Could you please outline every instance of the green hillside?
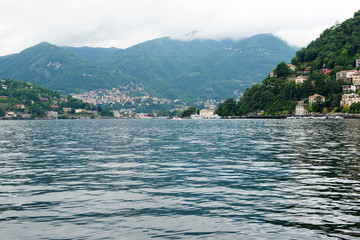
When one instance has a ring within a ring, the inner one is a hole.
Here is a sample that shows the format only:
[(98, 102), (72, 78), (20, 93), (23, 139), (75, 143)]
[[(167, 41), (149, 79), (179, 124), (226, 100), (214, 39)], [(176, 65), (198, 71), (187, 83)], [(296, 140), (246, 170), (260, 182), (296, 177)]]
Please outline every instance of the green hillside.
[[(69, 96), (63, 96), (56, 92), (36, 85), (32, 83), (8, 79), (0, 79), (0, 118), (43, 118), (47, 117), (47, 112), (57, 113), (58, 117), (68, 118), (69, 117), (76, 117), (82, 115), (91, 116), (90, 111), (96, 111), (96, 114), (107, 116), (113, 115), (105, 109), (102, 109), (91, 104), (85, 103), (77, 99), (75, 99)], [(84, 109), (84, 113), (78, 114), (74, 114), (75, 109)], [(63, 108), (68, 108), (69, 112), (64, 112)]]
[(299, 69), (303, 69), (307, 66), (311, 66), (315, 70), (325, 67), (331, 69), (335, 69), (338, 71), (342, 69), (351, 69), (355, 67), (355, 59), (360, 57), (360, 10), (354, 14), (354, 18), (348, 19), (341, 24), (337, 24), (323, 32), (318, 39), (312, 41), (309, 45), (296, 53), (296, 57), (292, 58), (292, 63), (298, 66)]
[(2, 57), (0, 59), (0, 77), (5, 78), (20, 79), (26, 81), (38, 84), (38, 85), (65, 93), (76, 92), (82, 90), (89, 90), (101, 88), (109, 88), (127, 84), (135, 79), (125, 74), (118, 70), (114, 70), (95, 63), (85, 58), (70, 52), (60, 47), (55, 46), (48, 43), (42, 43), (27, 49), (18, 54)]
[(273, 68), (280, 61), (289, 61), (295, 53), (296, 49), (290, 46), (285, 42), (274, 36), (269, 34), (260, 34), (237, 42), (228, 47), (212, 53), (202, 59), (189, 71), (176, 79), (174, 85), (183, 91), (185, 91), (193, 98), (199, 97), (206, 98), (213, 98), (224, 99), (224, 97), (231, 97), (243, 92), (249, 87), (255, 83), (260, 82), (268, 73), (269, 69)]
[(135, 77), (144, 83), (147, 91), (151, 94), (155, 96), (171, 98), (184, 98), (188, 93), (181, 91), (172, 85), (171, 80), (190, 68), (203, 57), (212, 52), (224, 48), (224, 43), (219, 41), (209, 40), (198, 40), (186, 41), (174, 40), (170, 38), (161, 38), (142, 43), (137, 45), (116, 53), (103, 60), (102, 64), (112, 68), (118, 69), (130, 75)]
[[(340, 101), (343, 94), (343, 86), (352, 83), (341, 79), (336, 79), (336, 75), (337, 71), (355, 69), (355, 59), (360, 57), (360, 11), (354, 14), (354, 18), (349, 19), (326, 30), (315, 40), (306, 47), (297, 52), (291, 62), (297, 66), (297, 72), (292, 72), (285, 63), (280, 63), (275, 70), (276, 77), (266, 77), (261, 84), (256, 84), (246, 90), (243, 96), (237, 104), (233, 99), (228, 99), (225, 103), (220, 105), (217, 111), (221, 116), (242, 115), (254, 112), (261, 111), (265, 114), (273, 115), (276, 114), (293, 114), (298, 101), (304, 100), (306, 108), (309, 112), (325, 113), (334, 112), (358, 112), (360, 108), (359, 104), (353, 104), (349, 110), (349, 106), (340, 106)], [(318, 101), (313, 104), (309, 104), (308, 97), (315, 94), (319, 94), (325, 97), (324, 101)], [(304, 75), (308, 77), (303, 83), (295, 83), (294, 78), (300, 75)], [(310, 71), (303, 71), (306, 69)]]

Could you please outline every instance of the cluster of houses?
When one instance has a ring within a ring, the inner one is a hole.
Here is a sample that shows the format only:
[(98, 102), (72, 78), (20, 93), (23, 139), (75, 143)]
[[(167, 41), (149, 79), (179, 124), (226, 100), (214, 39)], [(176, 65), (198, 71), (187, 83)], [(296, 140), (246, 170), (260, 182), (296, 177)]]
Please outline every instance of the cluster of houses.
[[(350, 84), (348, 85), (343, 86), (343, 90), (344, 94), (342, 96), (341, 103), (340, 101), (340, 106), (350, 106), (354, 103), (360, 103), (360, 96), (356, 93), (359, 91), (360, 85), (360, 71), (354, 70), (349, 70), (345, 71), (341, 71), (336, 73), (336, 78), (344, 80)], [(360, 66), (360, 58), (359, 58), (357, 59), (356, 60), (356, 68), (357, 70)]]
[[(360, 90), (360, 71), (356, 70), (360, 67), (360, 58), (356, 58), (356, 69), (340, 71), (336, 73), (336, 80), (345, 80), (348, 84), (343, 86), (343, 90), (344, 94), (343, 94), (341, 99), (340, 106), (350, 106), (354, 103), (360, 103), (360, 95), (356, 93)], [(305, 115), (309, 115), (309, 112), (306, 110), (304, 101), (299, 101), (296, 107), (295, 111), (295, 115), (301, 116)], [(319, 94), (315, 94), (309, 97), (309, 106), (311, 106), (315, 103), (320, 103), (325, 102), (325, 97)], [(301, 84), (305, 82), (308, 78), (308, 76), (301, 75), (294, 78), (288, 79), (289, 80), (295, 81), (296, 84)], [(321, 69), (320, 71), (327, 75), (332, 71), (328, 69)], [(296, 66), (292, 65), (293, 64), (288, 64), (289, 68), (296, 72)], [(302, 73), (306, 74), (310, 72), (311, 67), (307, 67)], [(273, 70), (270, 73), (270, 77), (276, 77)]]

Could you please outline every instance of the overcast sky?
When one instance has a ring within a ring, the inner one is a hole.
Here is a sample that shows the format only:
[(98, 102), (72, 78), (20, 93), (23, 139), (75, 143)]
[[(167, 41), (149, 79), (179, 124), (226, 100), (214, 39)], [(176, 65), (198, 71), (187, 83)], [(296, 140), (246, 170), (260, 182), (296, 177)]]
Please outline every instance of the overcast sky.
[(56, 0), (0, 0), (0, 56), (18, 52), (33, 45), (46, 41), (56, 45), (110, 47), (125, 48), (147, 40), (166, 36), (180, 38), (193, 31), (197, 31), (193, 37), (218, 39), (231, 38), (235, 40), (261, 33), (271, 33), (282, 38), (290, 44), (301, 47), (307, 45), (312, 40), (316, 39), (323, 30), (334, 25), (336, 21), (341, 22), (352, 17), (354, 13), (360, 9), (360, 0), (302, 0), (298, 1), (280, 0)]

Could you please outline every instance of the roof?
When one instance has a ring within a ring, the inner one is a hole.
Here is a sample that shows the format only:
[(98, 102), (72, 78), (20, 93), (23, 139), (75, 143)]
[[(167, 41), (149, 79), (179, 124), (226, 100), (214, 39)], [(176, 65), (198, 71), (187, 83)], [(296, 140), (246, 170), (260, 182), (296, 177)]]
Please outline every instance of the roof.
[(308, 97), (311, 98), (316, 98), (319, 97), (324, 98), (326, 97), (318, 94), (314, 94), (314, 95)]

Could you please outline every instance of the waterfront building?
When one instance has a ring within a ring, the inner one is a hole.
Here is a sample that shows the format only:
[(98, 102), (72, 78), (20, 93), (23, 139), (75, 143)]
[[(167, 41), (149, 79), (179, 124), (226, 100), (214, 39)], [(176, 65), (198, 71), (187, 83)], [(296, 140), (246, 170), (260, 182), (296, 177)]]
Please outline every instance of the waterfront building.
[(296, 105), (295, 114), (296, 116), (300, 116), (309, 115), (309, 113), (305, 108), (305, 106), (304, 101), (298, 101), (298, 104)]
[(58, 117), (58, 113), (55, 111), (49, 111), (47, 112), (46, 113), (47, 119), (57, 119)]
[(214, 110), (205, 109), (201, 109), (199, 113), (199, 116), (202, 117), (206, 118), (209, 117), (213, 117), (214, 115)]
[(350, 106), (354, 103), (360, 103), (360, 96), (357, 94), (344, 94), (343, 93), (342, 98), (340, 102), (340, 106), (344, 106), (346, 105)]

